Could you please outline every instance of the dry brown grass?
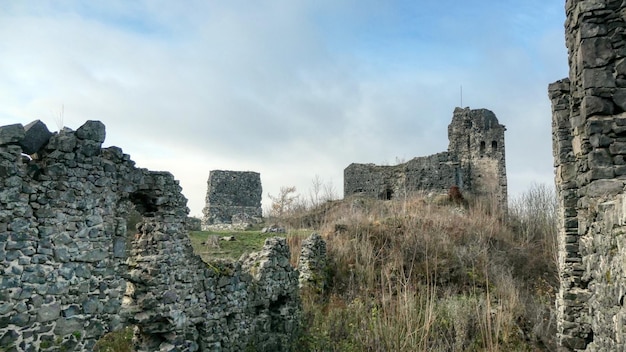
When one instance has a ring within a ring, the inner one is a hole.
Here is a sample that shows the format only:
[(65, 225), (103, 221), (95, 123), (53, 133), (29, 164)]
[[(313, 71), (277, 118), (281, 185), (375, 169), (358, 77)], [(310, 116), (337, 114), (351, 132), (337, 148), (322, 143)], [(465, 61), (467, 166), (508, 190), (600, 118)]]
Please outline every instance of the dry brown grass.
[(304, 297), (308, 330), (302, 338), (302, 350), (315, 351), (516, 351), (549, 350), (554, 349), (553, 293), (556, 285), (555, 266), (550, 248), (551, 229), (535, 228), (546, 233), (531, 240), (521, 235), (520, 218), (504, 222), (505, 217), (492, 207), (482, 207), (489, 202), (473, 202), (469, 208), (434, 204), (421, 196), (399, 201), (378, 201), (358, 198), (334, 203), (331, 209), (326, 209), (319, 229), (326, 241), (329, 259), (329, 286), (324, 295)]

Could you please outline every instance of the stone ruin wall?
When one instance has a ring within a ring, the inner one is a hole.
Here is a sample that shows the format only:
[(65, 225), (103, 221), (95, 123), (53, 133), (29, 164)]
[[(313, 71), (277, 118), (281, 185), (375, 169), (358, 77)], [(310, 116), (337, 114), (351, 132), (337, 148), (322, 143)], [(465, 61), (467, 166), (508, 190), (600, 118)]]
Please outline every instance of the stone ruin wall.
[(344, 191), (346, 197), (355, 194), (373, 198), (388, 200), (394, 198), (400, 198), (413, 192), (421, 190), (434, 190), (442, 192), (447, 192), (451, 185), (455, 185), (467, 179), (467, 174), (462, 173), (458, 162), (451, 160), (449, 153), (445, 152), (430, 156), (414, 158), (405, 163), (393, 166), (383, 166), (372, 164), (359, 164), (353, 163), (344, 170)]
[(372, 198), (389, 199), (405, 196), (417, 192), (447, 193), (451, 186), (458, 186), (463, 193), (481, 197), (494, 197), (496, 203), (506, 208), (507, 198), (507, 188), (504, 135), (505, 127), (499, 123), (494, 113), (486, 109), (455, 108), (452, 121), (448, 127), (449, 146), (448, 151), (424, 157), (418, 157), (401, 164), (393, 166), (381, 166), (373, 164), (351, 164), (344, 171), (344, 197), (356, 194)]
[[(288, 351), (298, 330), (300, 309), (297, 272), (289, 264), (289, 251), (284, 239), (268, 238), (262, 251), (251, 254), (237, 262), (217, 262), (206, 264), (193, 253), (185, 226), (188, 210), (178, 182), (168, 172), (155, 172), (135, 167), (133, 161), (117, 147), (100, 148), (105, 136), (105, 126), (97, 121), (89, 121), (75, 131), (65, 130), (51, 135), (41, 122), (23, 128), (20, 124), (0, 127), (0, 348), (6, 351), (92, 350), (96, 341), (107, 332), (134, 324), (137, 351), (240, 351), (252, 347), (259, 351)], [(132, 208), (142, 215), (135, 232), (126, 228)], [(31, 161), (23, 153), (36, 157)]]
[(214, 170), (210, 172), (207, 184), (206, 206), (203, 210), (202, 229), (205, 230), (217, 228), (246, 228), (247, 226), (256, 224), (262, 222), (262, 209), (261, 205), (262, 195), (262, 185), (259, 173), (248, 171), (234, 171)]
[(558, 342), (562, 351), (624, 351), (626, 347), (626, 310), (624, 303), (626, 292), (626, 196), (624, 189), (626, 182), (626, 3), (613, 0), (567, 0), (565, 5), (567, 17), (565, 28), (570, 71), (569, 78), (550, 84), (549, 91), (553, 113), (553, 147), (555, 163), (555, 176), (559, 205), (559, 274), (560, 284), (557, 301)]

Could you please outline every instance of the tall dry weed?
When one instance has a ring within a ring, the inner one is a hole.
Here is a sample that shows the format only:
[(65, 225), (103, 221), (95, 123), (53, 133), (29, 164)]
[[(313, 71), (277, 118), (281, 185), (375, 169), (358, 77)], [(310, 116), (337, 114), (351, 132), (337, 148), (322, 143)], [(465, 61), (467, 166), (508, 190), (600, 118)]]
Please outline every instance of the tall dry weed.
[(519, 222), (507, 222), (505, 216), (476, 202), (468, 208), (436, 205), (423, 197), (409, 197), (395, 201), (378, 201), (357, 198), (334, 203), (332, 210), (326, 213), (321, 232), (326, 240), (330, 271), (329, 286), (325, 296), (303, 300), (307, 313), (309, 330), (303, 338), (302, 351), (499, 351), (549, 349), (554, 343), (547, 337), (552, 326), (552, 298), (554, 283), (549, 278), (554, 269), (549, 257), (549, 244), (535, 242), (550, 238), (551, 234), (536, 234), (534, 242), (530, 242)]

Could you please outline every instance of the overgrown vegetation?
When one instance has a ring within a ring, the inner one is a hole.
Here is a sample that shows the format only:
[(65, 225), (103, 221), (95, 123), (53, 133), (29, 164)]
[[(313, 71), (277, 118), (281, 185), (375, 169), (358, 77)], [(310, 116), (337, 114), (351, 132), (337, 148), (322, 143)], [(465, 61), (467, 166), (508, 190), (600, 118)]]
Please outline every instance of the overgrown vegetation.
[[(327, 242), (329, 261), (329, 285), (322, 295), (305, 295), (304, 301), (306, 331), (301, 338), (302, 351), (520, 351), (555, 350), (556, 329), (553, 305), (557, 281), (555, 255), (556, 219), (554, 194), (545, 186), (533, 186), (529, 192), (512, 203), (509, 218), (476, 202), (466, 208), (432, 202), (422, 197), (393, 201), (354, 199), (335, 203), (325, 217), (321, 231)], [(297, 241), (290, 241), (291, 246), (297, 246)]]
[(94, 347), (94, 352), (129, 352), (133, 351), (132, 345), (133, 329), (132, 327), (127, 327), (118, 331), (112, 332), (105, 335), (98, 341)]

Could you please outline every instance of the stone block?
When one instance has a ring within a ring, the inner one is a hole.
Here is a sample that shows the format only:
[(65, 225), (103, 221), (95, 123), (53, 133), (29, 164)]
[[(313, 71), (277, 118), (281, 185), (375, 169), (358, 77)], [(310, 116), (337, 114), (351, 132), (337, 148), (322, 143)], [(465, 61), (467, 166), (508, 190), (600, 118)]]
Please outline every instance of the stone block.
[(98, 262), (103, 260), (107, 257), (108, 251), (107, 253), (106, 249), (100, 248), (96, 248), (98, 249), (91, 250), (85, 253), (82, 253), (77, 259), (76, 257), (76, 261), (93, 262)]
[(52, 321), (58, 319), (60, 316), (61, 309), (59, 303), (53, 303), (53, 304), (41, 306), (37, 312), (37, 322), (44, 323), (42, 322)]
[(584, 68), (594, 68), (607, 65), (615, 56), (610, 39), (605, 37), (583, 39), (578, 50), (579, 60), (579, 65)]
[(609, 137), (603, 134), (594, 134), (590, 136), (589, 141), (593, 148), (601, 148), (608, 147), (611, 143), (614, 140)]
[(615, 176), (622, 176), (626, 175), (626, 165), (620, 165), (614, 167), (614, 172)]
[(617, 60), (615, 64), (615, 75), (618, 77), (626, 77), (626, 58), (622, 58), (618, 60)]
[(574, 15), (581, 15), (581, 14), (597, 10), (605, 9), (606, 5), (605, 1), (599, 0), (582, 0), (584, 1), (572, 2), (577, 5), (576, 6)]
[(583, 39), (595, 37), (602, 36), (607, 34), (607, 29), (604, 24), (587, 22), (583, 22), (580, 26), (579, 34), (581, 39)]
[(11, 124), (13, 125), (0, 126), (0, 145), (13, 144), (17, 143), (24, 138), (25, 133), (23, 125), (19, 124)]
[(86, 140), (79, 143), (78, 144), (78, 151), (83, 155), (87, 157), (90, 157), (99, 155), (101, 151), (101, 142), (94, 141), (92, 140)]
[(58, 335), (63, 336), (77, 332), (82, 332), (84, 325), (84, 320), (79, 317), (73, 317), (71, 318), (61, 318), (56, 320), (56, 324), (54, 329), (54, 333)]
[(113, 244), (113, 256), (116, 258), (122, 258), (126, 257), (126, 239), (123, 237), (115, 237)]
[(561, 338), (560, 344), (565, 347), (570, 348), (574, 350), (581, 350), (585, 348), (587, 344), (585, 338), (575, 337), (569, 336), (565, 336)]
[(45, 124), (39, 120), (35, 120), (24, 127), (25, 133), (24, 137), (19, 143), (22, 148), (24, 153), (29, 154), (33, 154), (37, 152), (44, 146), (47, 144), (53, 134), (50, 132)]
[(614, 121), (612, 117), (600, 116), (595, 116), (587, 118), (585, 126), (586, 130), (589, 135), (598, 134), (608, 134), (612, 130)]
[(590, 183), (587, 187), (585, 192), (587, 196), (592, 197), (596, 197), (610, 195), (615, 195), (623, 191), (624, 187), (624, 182), (620, 180), (606, 180), (596, 180)]
[(599, 167), (597, 168), (591, 169), (591, 170), (587, 172), (587, 179), (590, 181), (601, 179), (610, 179), (614, 177), (615, 176), (613, 167)]
[(606, 99), (595, 96), (584, 96), (583, 99), (581, 109), (581, 115), (584, 117), (588, 117), (594, 115), (611, 115), (614, 111), (614, 107), (613, 103), (610, 99)]
[(621, 109), (622, 111), (626, 111), (626, 88), (618, 88), (620, 89), (616, 89), (615, 93), (613, 94), (612, 99), (615, 105)]
[(612, 88), (616, 87), (615, 77), (614, 77), (612, 72), (602, 68), (591, 68), (583, 70), (581, 80), (583, 90), (592, 89), (592, 95), (594, 88)]
[(593, 169), (603, 167), (609, 167), (613, 165), (612, 158), (607, 149), (596, 149), (588, 154), (588, 166)]
[(581, 136), (577, 135), (572, 139), (572, 148), (574, 155), (578, 156), (581, 155), (582, 155), (583, 149), (583, 140)]
[(611, 144), (609, 148), (610, 153), (615, 155), (616, 154), (622, 155), (626, 154), (626, 142), (615, 142)]
[(99, 143), (103, 143), (105, 139), (106, 135), (105, 125), (99, 121), (89, 120), (84, 124), (76, 130), (76, 137), (80, 139), (94, 141)]

